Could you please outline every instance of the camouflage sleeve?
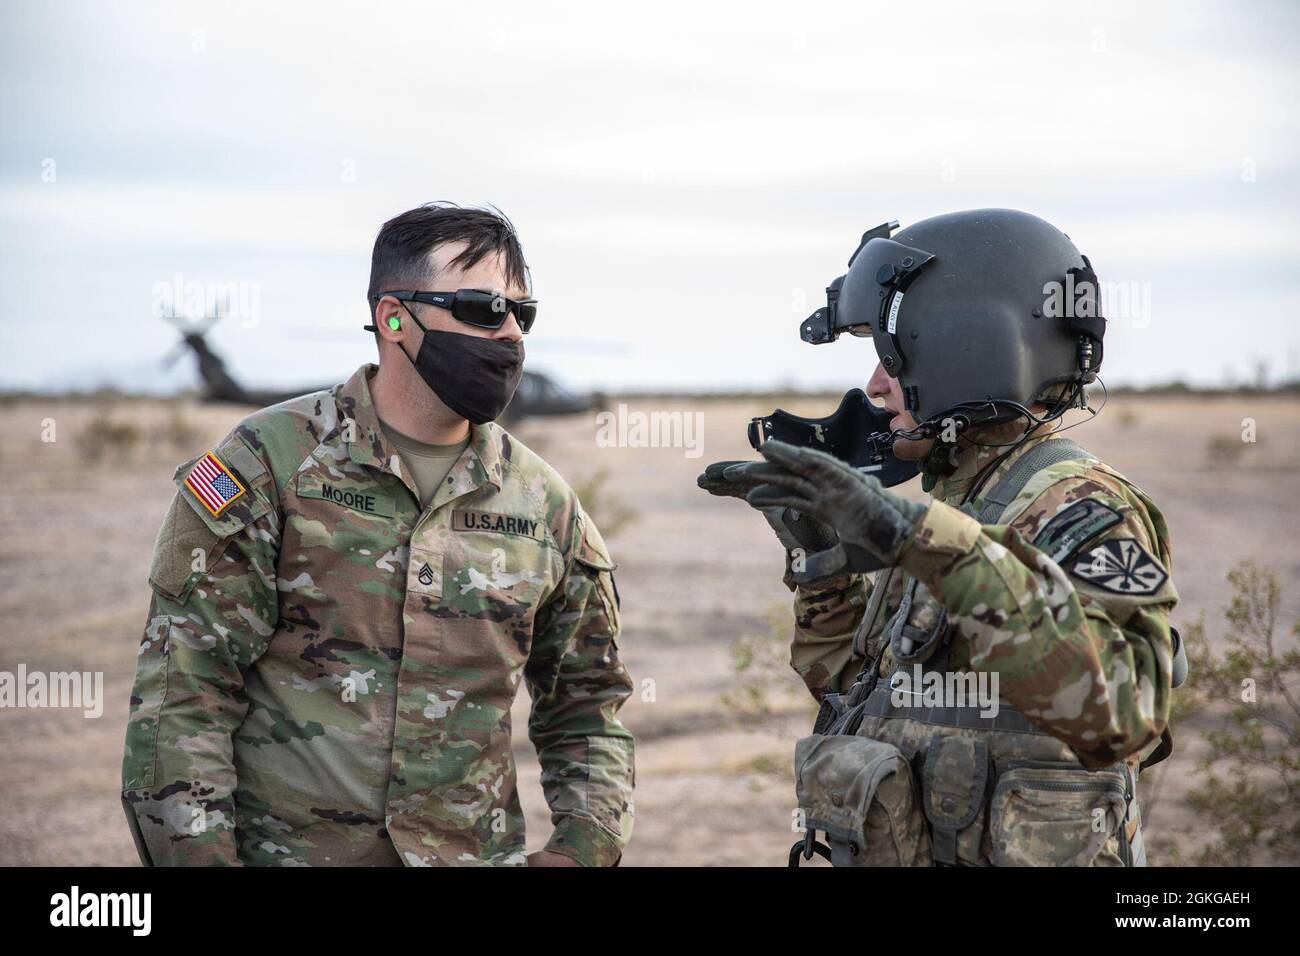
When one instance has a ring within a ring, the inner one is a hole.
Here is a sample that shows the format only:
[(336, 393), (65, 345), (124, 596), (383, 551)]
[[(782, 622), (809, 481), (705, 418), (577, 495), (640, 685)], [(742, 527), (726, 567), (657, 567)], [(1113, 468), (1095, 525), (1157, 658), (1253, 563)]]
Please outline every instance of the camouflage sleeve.
[(148, 865), (238, 865), (235, 842), (233, 738), (247, 710), (243, 687), (245, 670), (265, 652), (278, 616), (275, 576), (278, 529), (264, 489), (267, 477), (249, 451), (226, 444), (214, 453), (224, 462), (241, 459), (248, 490), (214, 517), (182, 484), (191, 464), (177, 469), (178, 490), (158, 536), (149, 578), (153, 593), (146, 629), (140, 646), (130, 708), (123, 765), (123, 801), (141, 859)]
[[(1173, 649), (1168, 615), (1178, 598), (1166, 570), (1169, 558), (1162, 520), (1154, 524), (1143, 499), (1114, 482), (1102, 486), (1092, 479), (1073, 479), (1052, 485), (1023, 517), (1009, 526), (981, 526), (973, 517), (934, 501), (918, 528), (901, 564), (940, 597), (975, 670), (998, 673), (1000, 696), (1041, 727), (1069, 745), (1087, 767), (1100, 769), (1135, 753), (1159, 737), (1168, 720)], [(1065, 551), (1041, 550), (1025, 537), (1055, 515), (1055, 528), (1074, 532), (1074, 541), (1064, 534)]]
[(575, 543), (562, 585), (550, 603), (540, 611), (533, 646), (525, 673), (532, 700), (529, 734), (541, 763), (541, 780), (555, 828), (546, 850), (564, 854), (587, 866), (616, 865), (631, 835), (633, 820), (634, 752), (632, 737), (616, 715), (632, 691), (632, 681), (618, 654), (619, 612), (617, 592), (612, 573), (615, 567), (595, 526), (580, 510), (576, 518)]
[(791, 665), (818, 701), (826, 694), (844, 691), (862, 667), (862, 659), (856, 655), (853, 640), (864, 613), (868, 589), (866, 576), (861, 575), (842, 575), (811, 586), (801, 586), (795, 591), (794, 608), (795, 627), (791, 650)]

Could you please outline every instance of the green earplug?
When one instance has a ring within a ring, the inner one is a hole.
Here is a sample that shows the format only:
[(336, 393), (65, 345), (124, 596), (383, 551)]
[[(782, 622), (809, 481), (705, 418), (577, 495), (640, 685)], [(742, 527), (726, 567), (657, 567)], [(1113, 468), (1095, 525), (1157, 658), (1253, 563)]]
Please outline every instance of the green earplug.
[(399, 316), (395, 314), (389, 317), (388, 323), (391, 330), (396, 331), (400, 329), (401, 323)]

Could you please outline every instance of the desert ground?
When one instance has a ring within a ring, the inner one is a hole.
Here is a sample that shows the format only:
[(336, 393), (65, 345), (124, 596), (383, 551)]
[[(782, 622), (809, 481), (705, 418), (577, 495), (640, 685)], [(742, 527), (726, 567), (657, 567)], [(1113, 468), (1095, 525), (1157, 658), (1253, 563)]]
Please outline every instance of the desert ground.
[[(622, 714), (637, 738), (636, 830), (625, 865), (783, 865), (792, 840), (793, 791), (790, 758), (795, 740), (807, 732), (813, 709), (796, 677), (780, 667), (780, 642), (790, 597), (780, 581), (782, 553), (762, 518), (737, 501), (713, 499), (695, 488), (695, 477), (709, 461), (752, 456), (744, 436), (748, 418), (772, 411), (772, 399), (625, 399), (628, 410), (702, 415), (702, 448), (600, 447), (594, 414), (526, 421), (516, 431), (584, 493), (614, 552), (623, 612), (622, 652), (639, 689)], [(190, 400), (23, 400), (0, 404), (5, 440), (0, 447), (0, 670), (103, 671), (106, 703), (98, 720), (71, 709), (0, 709), (0, 864), (132, 865), (137, 861), (118, 800), (120, 754), (137, 646), (148, 602), (147, 573), (154, 537), (173, 492), (172, 469), (220, 438), (249, 409)], [(1248, 557), (1273, 567), (1283, 581), (1283, 626), (1300, 618), (1300, 512), (1296, 505), (1300, 467), (1300, 401), (1288, 398), (1112, 397), (1103, 414), (1070, 434), (1137, 482), (1161, 504), (1172, 530), (1175, 580), (1182, 599), (1174, 623), (1185, 625), (1204, 613), (1209, 635), (1222, 635), (1227, 568)], [(1195, 775), (1196, 734), (1183, 734), (1147, 829), (1154, 864), (1161, 861), (1160, 846), (1195, 843), (1199, 830), (1182, 797)], [(531, 746), (517, 729), (516, 753), (531, 849), (543, 845), (550, 829)], [(774, 634), (758, 690), (745, 704), (734, 662), (736, 642)], [(780, 404), (799, 414), (826, 414), (835, 401), (824, 398), (791, 398)], [(1254, 419), (1257, 442), (1241, 443), (1243, 419)], [(516, 729), (525, 725), (527, 698), (515, 707)]]

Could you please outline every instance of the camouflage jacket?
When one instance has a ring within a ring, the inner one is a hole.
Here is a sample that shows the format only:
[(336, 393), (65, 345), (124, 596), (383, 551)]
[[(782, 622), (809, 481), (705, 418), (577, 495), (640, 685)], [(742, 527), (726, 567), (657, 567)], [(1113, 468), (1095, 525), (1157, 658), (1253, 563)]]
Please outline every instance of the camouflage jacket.
[[(957, 507), (1000, 449), (968, 446), (960, 454), (956, 472), (932, 485), (933, 500), (896, 570), (831, 579), (796, 591), (792, 664), (817, 699), (829, 692), (845, 692), (866, 664), (882, 654), (882, 675), (893, 669), (886, 627), (900, 606), (907, 577), (913, 577), (947, 614), (952, 636), (948, 669), (997, 672), (1001, 698), (1071, 749), (1088, 769), (1108, 766), (1137, 753), (1154, 750), (1168, 720), (1173, 652), (1169, 615), (1178, 598), (1167, 570), (1170, 566), (1169, 533), (1162, 515), (1150, 498), (1116, 471), (1099, 461), (1066, 461), (1039, 471), (1004, 512), (1001, 524), (983, 526)], [(1027, 450), (1047, 437), (1033, 437), (997, 467), (980, 489), (985, 495)], [(1070, 545), (1067, 553), (1048, 556), (1062, 539)], [(1010, 441), (1010, 432), (986, 438), (989, 442)]]
[(555, 830), (547, 848), (591, 865), (616, 863), (632, 828), (633, 741), (615, 715), (632, 690), (617, 651), (618, 602), (607, 548), (573, 492), (546, 463), (494, 423), (479, 427), (425, 511), (397, 453), (386, 442), (370, 397), (368, 365), (343, 384), (260, 411), (243, 421), (211, 454), (230, 480), (217, 491), (235, 497), (213, 509), (187, 483), (196, 463), (177, 469), (178, 490), (159, 536), (150, 576), (154, 596), (138, 659), (123, 765), (123, 797), (142, 854), (155, 864), (356, 865), (523, 864), (524, 834), (512, 755), (510, 709), (522, 677), (533, 699), (528, 733), (538, 752)]

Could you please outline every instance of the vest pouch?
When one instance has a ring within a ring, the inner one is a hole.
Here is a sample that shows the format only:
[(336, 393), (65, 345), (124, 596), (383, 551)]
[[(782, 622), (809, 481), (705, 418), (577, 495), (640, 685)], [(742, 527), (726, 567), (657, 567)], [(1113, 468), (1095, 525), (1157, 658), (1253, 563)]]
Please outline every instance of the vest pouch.
[(931, 835), (934, 863), (979, 865), (986, 862), (981, 845), (985, 827), (984, 805), (988, 787), (990, 763), (988, 745), (985, 740), (964, 736), (945, 735), (932, 738), (926, 753), (922, 771), (922, 807), (932, 829)]
[(1015, 762), (1001, 768), (990, 803), (991, 859), (996, 866), (1074, 866), (1123, 865), (1117, 853), (1108, 844), (1119, 835), (1125, 816), (1125, 783), (1123, 774), (1114, 768), (1092, 771), (1066, 764)]
[(899, 609), (889, 627), (888, 634), (891, 653), (897, 663), (907, 665), (924, 663), (930, 659), (947, 636), (947, 612), (944, 606), (914, 577), (909, 582), (904, 592)]
[(838, 866), (922, 866), (930, 864), (930, 837), (915, 795), (910, 764), (897, 747), (884, 742), (851, 735), (815, 735), (801, 739), (796, 745), (795, 768), (797, 799), (808, 832), (825, 831), (831, 850), (831, 864)]

